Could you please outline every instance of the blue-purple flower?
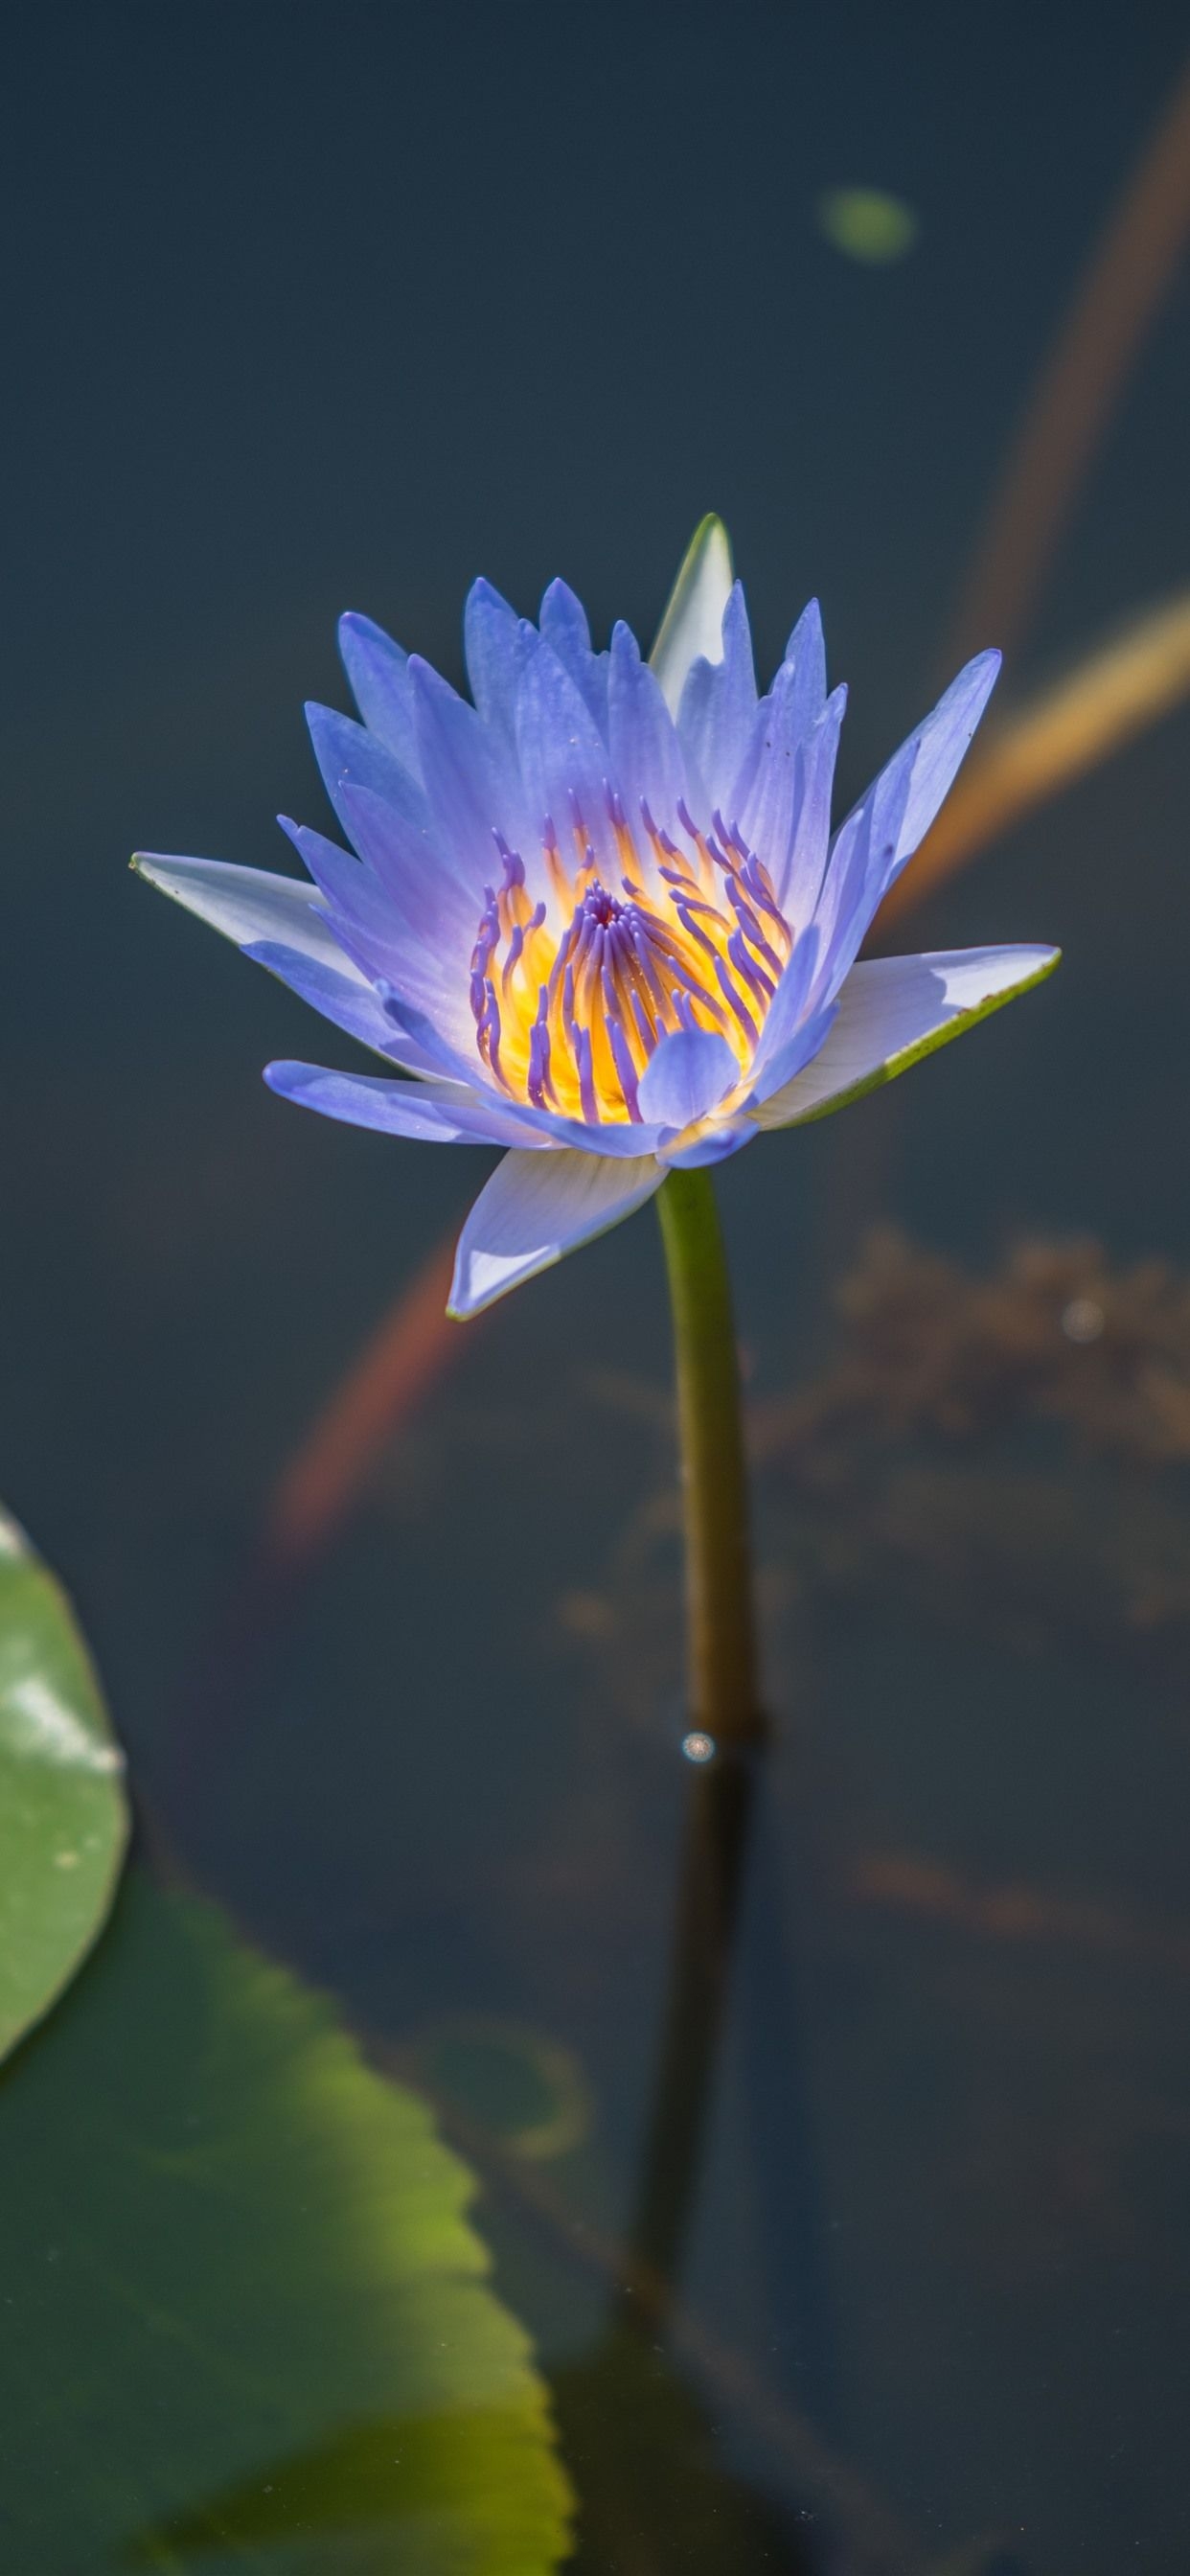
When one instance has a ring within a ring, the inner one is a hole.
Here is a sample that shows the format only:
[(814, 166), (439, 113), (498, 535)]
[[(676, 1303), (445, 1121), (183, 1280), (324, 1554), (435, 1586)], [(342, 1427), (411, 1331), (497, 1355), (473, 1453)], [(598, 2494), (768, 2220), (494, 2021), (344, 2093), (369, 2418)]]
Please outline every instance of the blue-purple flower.
[(758, 696), (746, 613), (720, 522), (709, 518), (695, 534), (649, 664), (625, 624), (596, 653), (579, 599), (559, 580), (547, 589), (536, 628), (481, 580), (468, 596), (464, 638), (473, 705), (364, 617), (343, 618), (340, 645), (363, 724), (316, 705), (308, 714), (323, 781), (354, 856), (312, 829), (284, 822), (309, 876), (306, 881), (199, 859), (141, 856), (141, 873), (229, 936), (335, 1024), (401, 1070), (393, 1078), (282, 1061), (265, 1068), (273, 1089), (335, 1119), (422, 1141), (507, 1148), (471, 1210), (459, 1243), (451, 1310), (465, 1317), (640, 1207), (673, 1168), (715, 1163), (771, 1129), (821, 1116), (885, 1081), (1051, 971), (1056, 950), (1021, 946), (855, 962), (876, 909), (930, 826), (964, 755), (999, 669), (992, 651), (972, 660), (832, 836), (830, 794), (846, 691), (828, 692), (818, 607), (801, 615), (770, 691)]

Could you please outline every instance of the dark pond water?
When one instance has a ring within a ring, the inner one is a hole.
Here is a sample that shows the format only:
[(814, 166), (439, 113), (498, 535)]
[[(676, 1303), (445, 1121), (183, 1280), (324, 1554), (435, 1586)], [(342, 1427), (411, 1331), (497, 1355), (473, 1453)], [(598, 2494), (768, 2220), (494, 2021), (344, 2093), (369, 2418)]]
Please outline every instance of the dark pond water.
[[(1176, 1399), (1186, 1379), (1190, 719), (1176, 713), (1007, 835), (904, 925), (907, 946), (1054, 939), (1067, 953), (1058, 981), (873, 1103), (743, 1157), (720, 1176), (753, 1409), (772, 1753), (753, 1779), (739, 1923), (701, 2147), (663, 2175), (678, 2283), (672, 2317), (622, 2290), (655, 2095), (685, 1814), (701, 1789), (684, 1758), (666, 1318), (656, 1225), (648, 1212), (468, 1329), (317, 1560), (280, 1590), (260, 1580), (258, 1538), (279, 1473), (388, 1307), (459, 1220), (488, 1166), (300, 1118), (258, 1080), (268, 1057), (325, 1052), (301, 1006), (124, 873), (134, 845), (282, 866), (276, 808), (326, 820), (300, 717), (305, 695), (343, 704), (333, 620), (358, 606), (458, 676), (461, 597), (481, 568), (527, 609), (554, 572), (648, 632), (693, 522), (710, 505), (728, 518), (766, 669), (812, 590), (853, 695), (844, 790), (855, 789), (930, 699), (962, 574), (1014, 426), (1094, 237), (1180, 72), (1183, 13), (1159, 6), (1093, 30), (1083, 12), (775, 8), (404, 12), (354, 6), (13, 11), (0, 168), (7, 278), (5, 809), (3, 1494), (69, 1582), (95, 1646), (156, 1846), (434, 2101), (484, 2188), (476, 2219), (551, 2383), (587, 2576), (893, 2576), (1174, 2576), (1190, 2563), (1183, 2401), (1190, 2317), (1189, 1450)], [(1026, 689), (1185, 581), (1189, 310), (1183, 277), (1146, 338), (1006, 687)], [(225, 2551), (178, 2539), (145, 2564), (422, 2569), (381, 2513), (368, 2558), (294, 2532)], [(824, 188), (888, 189), (919, 218), (912, 251), (881, 267), (833, 248), (814, 214)], [(12, 2503), (12, 2576), (86, 2576), (108, 2545), (51, 2541)], [(48, 2474), (70, 2487), (76, 2426), (64, 2416)], [(76, 2331), (105, 2335), (102, 2261)], [(55, 2223), (68, 2260), (80, 2211), (65, 2192)], [(1149, 1257), (1171, 1265), (1168, 1292), (1130, 1276)]]

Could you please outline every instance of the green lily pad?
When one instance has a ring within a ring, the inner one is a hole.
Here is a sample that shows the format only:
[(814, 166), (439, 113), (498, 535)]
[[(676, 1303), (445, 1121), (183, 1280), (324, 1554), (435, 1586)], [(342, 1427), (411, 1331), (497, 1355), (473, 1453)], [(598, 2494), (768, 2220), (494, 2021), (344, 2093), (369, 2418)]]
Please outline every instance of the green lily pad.
[(526, 2335), (489, 2286), (487, 2256), (466, 2215), (474, 2184), (415, 2094), (370, 2070), (323, 2000), (240, 1943), (213, 1908), (159, 1891), (134, 1872), (88, 1976), (0, 2080), (0, 2565), (47, 2576), (136, 2569), (315, 2576), (548, 2576), (568, 2552), (571, 2499)]
[(0, 2058), (6, 2055), (67, 1985), (108, 1914), (126, 1845), (128, 1824), (120, 1760), (95, 1674), (67, 1601), (16, 1525), (0, 1512)]

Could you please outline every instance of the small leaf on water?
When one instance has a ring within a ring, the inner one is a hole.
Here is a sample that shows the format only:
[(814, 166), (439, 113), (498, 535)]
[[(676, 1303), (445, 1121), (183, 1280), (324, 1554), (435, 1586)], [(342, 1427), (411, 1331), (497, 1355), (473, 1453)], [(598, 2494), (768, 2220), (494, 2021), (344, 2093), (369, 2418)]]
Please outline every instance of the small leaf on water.
[(835, 250), (865, 265), (886, 265), (905, 257), (917, 241), (919, 221), (913, 209), (892, 194), (872, 188), (838, 187), (823, 191), (816, 203), (818, 229)]
[(126, 1845), (128, 1822), (121, 1766), (94, 1671), (67, 1600), (16, 1525), (0, 1512), (0, 2059), (7, 2054), (67, 1985), (107, 1916)]
[(474, 2185), (416, 2095), (370, 2071), (324, 2001), (237, 1941), (212, 1907), (162, 1894), (134, 1872), (91, 1972), (0, 2081), (0, 2565), (42, 2576), (79, 2576), (82, 2568), (215, 2572), (262, 2564), (275, 2576), (546, 2576), (568, 2551), (570, 2504), (546, 2400), (523, 2330), (489, 2287), (487, 2256), (466, 2215)]

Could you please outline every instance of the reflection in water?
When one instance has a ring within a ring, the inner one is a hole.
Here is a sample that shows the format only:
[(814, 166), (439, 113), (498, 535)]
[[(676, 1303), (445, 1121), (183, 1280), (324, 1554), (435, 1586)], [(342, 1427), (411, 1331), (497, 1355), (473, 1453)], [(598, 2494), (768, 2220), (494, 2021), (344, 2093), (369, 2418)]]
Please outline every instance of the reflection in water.
[[(731, 1963), (756, 1794), (756, 1767), (762, 1751), (726, 1749), (688, 1780), (668, 1994), (652, 2111), (647, 2130), (635, 2210), (628, 2232), (630, 2276), (626, 2288), (631, 2300), (631, 2271), (638, 2263), (654, 2275), (668, 2301), (677, 2287), (700, 2171), (703, 2145), (728, 1996)], [(654, 2312), (649, 2331), (661, 2321)]]

